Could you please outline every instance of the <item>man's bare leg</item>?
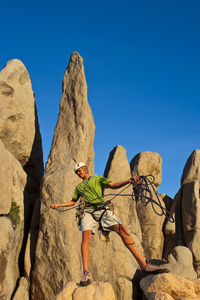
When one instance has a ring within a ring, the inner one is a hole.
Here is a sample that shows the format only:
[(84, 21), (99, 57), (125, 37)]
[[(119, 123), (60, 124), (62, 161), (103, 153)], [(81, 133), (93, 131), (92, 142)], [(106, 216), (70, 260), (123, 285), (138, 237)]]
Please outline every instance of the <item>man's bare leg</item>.
[(91, 234), (91, 230), (87, 230), (83, 232), (82, 235), (81, 251), (82, 255), (83, 267), (84, 271), (89, 271), (89, 260), (90, 246)]
[(141, 268), (144, 268), (147, 264), (141, 255), (133, 239), (128, 232), (124, 225), (118, 224), (110, 227), (113, 230), (121, 237), (124, 244), (130, 251), (133, 255), (137, 261)]
[(91, 234), (91, 230), (87, 230), (82, 233), (82, 240), (81, 247), (82, 257), (84, 273), (82, 278), (81, 279), (80, 283), (82, 286), (86, 286), (90, 284), (91, 283), (89, 269), (89, 260), (90, 246)]

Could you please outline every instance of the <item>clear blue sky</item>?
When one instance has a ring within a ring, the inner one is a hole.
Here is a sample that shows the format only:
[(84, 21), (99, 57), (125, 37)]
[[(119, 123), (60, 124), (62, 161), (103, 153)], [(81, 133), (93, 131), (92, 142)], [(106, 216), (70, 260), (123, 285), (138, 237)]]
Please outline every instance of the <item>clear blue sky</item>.
[(0, 49), (0, 69), (3, 69), (8, 60), (15, 58), (20, 59), (25, 65), (30, 75), (36, 98), (40, 127), (43, 142), (44, 162), (47, 160), (59, 111), (59, 104), (62, 91), (62, 81), (71, 53), (77, 51), (83, 58), (86, 78), (88, 87), (88, 100), (92, 109), (96, 127), (94, 147), (95, 151), (95, 172), (102, 175), (110, 152), (118, 143), (126, 148), (129, 162), (138, 153), (142, 151), (154, 151), (160, 154), (163, 160), (163, 181), (159, 188), (159, 192), (174, 197), (180, 186), (180, 180), (185, 163), (194, 149), (200, 149), (200, 122), (199, 118), (200, 108), (200, 0), (165, 0), (83, 1), (38, 0), (14, 1), (7, 0), (1, 2), (0, 19), (1, 30)]

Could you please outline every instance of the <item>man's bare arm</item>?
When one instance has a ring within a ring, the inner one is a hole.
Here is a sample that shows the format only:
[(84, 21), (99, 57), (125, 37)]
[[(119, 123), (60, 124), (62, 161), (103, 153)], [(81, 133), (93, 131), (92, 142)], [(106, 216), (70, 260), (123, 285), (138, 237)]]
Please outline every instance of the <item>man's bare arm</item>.
[(133, 176), (133, 177), (125, 181), (113, 183), (111, 182), (108, 183), (107, 188), (116, 189), (120, 188), (132, 182), (133, 179), (136, 183), (140, 178), (139, 176)]
[(58, 208), (59, 207), (66, 207), (75, 205), (76, 201), (77, 200), (71, 199), (73, 200), (64, 203), (56, 204), (52, 204), (50, 207), (54, 209)]

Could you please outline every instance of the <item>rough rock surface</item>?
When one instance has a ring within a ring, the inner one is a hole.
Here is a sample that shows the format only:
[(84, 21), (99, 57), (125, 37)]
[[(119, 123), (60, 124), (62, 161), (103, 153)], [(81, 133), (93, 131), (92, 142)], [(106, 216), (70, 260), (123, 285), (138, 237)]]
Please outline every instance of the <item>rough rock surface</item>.
[(166, 209), (170, 212), (171, 208), (173, 204), (173, 199), (167, 195), (165, 194), (159, 194), (162, 200), (164, 201)]
[(161, 184), (162, 180), (162, 160), (161, 156), (157, 153), (155, 152), (145, 151), (140, 153), (139, 153), (132, 159), (130, 163), (131, 171), (132, 175), (142, 175), (146, 176), (149, 175), (153, 175), (155, 178), (154, 185), (156, 188)]
[(1, 193), (0, 212), (1, 215), (7, 214), (10, 212), (12, 200), (12, 196), (13, 176), (13, 168), (11, 156), (10, 156), (8, 151), (5, 148), (3, 144), (0, 139), (0, 160), (1, 170), (0, 175)]
[[(142, 201), (138, 201), (136, 206), (137, 212), (141, 227), (142, 233), (142, 244), (147, 260), (156, 259), (162, 259), (162, 255), (164, 242), (164, 236), (162, 230), (163, 225), (165, 220), (165, 216), (156, 214), (151, 205), (151, 204), (144, 206)], [(131, 174), (140, 176), (152, 175), (156, 178), (153, 184), (155, 192), (162, 179), (162, 160), (159, 154), (152, 152), (141, 152), (132, 159), (130, 164), (131, 168)], [(161, 205), (165, 208), (165, 204), (161, 197), (158, 195)], [(154, 190), (150, 186), (151, 192), (152, 190), (153, 199), (157, 200)], [(155, 210), (161, 215), (161, 211), (158, 206), (154, 205)]]
[(150, 275), (146, 277), (141, 280), (140, 285), (148, 300), (161, 299), (189, 299), (187, 298), (196, 300), (200, 299), (200, 279), (192, 280), (185, 279), (178, 276), (170, 273), (165, 273), (167, 274), (162, 274), (154, 276), (155, 275)]
[(27, 279), (25, 277), (21, 277), (19, 284), (19, 286), (16, 293), (15, 294), (13, 300), (29, 300), (29, 285)]
[(27, 279), (29, 279), (31, 278), (31, 274), (35, 260), (35, 253), (38, 236), (38, 229), (34, 229), (32, 227), (29, 231), (24, 257), (24, 274)]
[[(5, 67), (0, 73), (0, 89), (2, 102), (1, 100), (0, 105), (1, 112), (0, 131), (0, 137), (4, 144), (7, 150), (13, 154), (21, 163), (23, 167), (27, 162), (31, 154), (35, 133), (34, 107), (34, 96), (32, 90), (31, 83), (28, 72), (23, 64), (20, 60), (15, 59), (8, 62)], [(30, 102), (30, 96), (33, 99)]]
[(200, 258), (199, 254), (200, 232), (199, 226), (200, 218), (199, 195), (199, 160), (200, 150), (194, 150), (188, 159), (184, 168), (181, 181), (181, 187), (177, 194), (175, 195), (174, 202), (171, 209), (171, 213), (175, 216), (175, 224), (170, 224), (166, 222), (164, 231), (165, 231), (165, 252), (164, 257), (168, 254), (174, 246), (179, 245), (186, 245), (191, 251), (193, 255), (194, 259), (194, 266), (198, 274), (200, 271)]
[[(117, 295), (118, 299), (131, 299), (133, 294), (132, 287), (132, 280), (137, 269), (138, 265), (136, 261), (133, 257), (131, 253), (126, 249), (121, 240), (116, 234), (112, 234), (112, 246), (114, 251), (113, 254), (113, 265), (116, 278), (116, 283), (118, 288)], [(114, 212), (116, 215), (127, 229), (135, 241), (138, 248), (142, 255), (145, 255), (141, 246), (141, 241), (142, 237), (141, 230), (135, 206), (135, 202), (132, 200), (131, 196), (117, 196), (112, 202), (114, 206)], [(126, 180), (131, 177), (130, 166), (127, 159), (126, 152), (125, 148), (119, 145), (113, 149), (110, 154), (105, 171), (104, 176), (109, 178), (113, 182), (117, 182)], [(104, 194), (116, 194), (121, 192), (124, 194), (132, 194), (133, 190), (131, 185), (125, 189), (123, 193), (122, 191), (125, 187), (116, 190), (106, 189)], [(104, 199), (107, 200), (111, 199), (113, 197), (109, 197)]]
[(24, 276), (30, 280), (35, 260), (35, 253), (38, 236), (39, 227), (40, 211), (40, 200), (39, 196), (37, 200), (36, 200), (32, 216), (29, 233), (28, 234), (26, 246), (24, 256)]
[(171, 252), (168, 257), (168, 263), (164, 265), (167, 268), (174, 274), (181, 277), (189, 279), (197, 279), (197, 274), (194, 269), (193, 264), (193, 257), (192, 253), (187, 247), (181, 246), (176, 246)]
[(200, 150), (196, 149), (197, 150), (194, 150), (188, 159), (185, 165), (182, 176), (181, 181), (181, 185), (192, 182), (193, 181), (199, 181), (200, 184)]
[[(168, 294), (163, 292), (157, 291), (159, 292), (155, 292), (151, 293), (148, 299), (151, 300), (171, 300), (175, 299), (173, 298)], [(191, 300), (193, 299), (180, 298), (182, 299), (178, 299), (181, 300)]]
[[(95, 127), (92, 112), (87, 100), (87, 86), (84, 72), (83, 61), (78, 53), (73, 53), (70, 58), (70, 60), (63, 79), (62, 86), (63, 91), (60, 102), (60, 111), (58, 121), (55, 130), (51, 150), (46, 166), (46, 172), (49, 171), (56, 166), (66, 165), (70, 171), (74, 166), (76, 162), (84, 161), (88, 166), (91, 174), (94, 170), (94, 148), (93, 150), (94, 133)], [(68, 158), (67, 164), (66, 162), (66, 158)]]
[(108, 282), (104, 283), (98, 282), (94, 282), (88, 286), (84, 287), (81, 287), (74, 282), (69, 282), (59, 294), (57, 295), (55, 300), (116, 300), (115, 295), (111, 285)]
[[(36, 145), (35, 140), (41, 138), (37, 135), (40, 135), (36, 126), (37, 120), (37, 116), (35, 104), (35, 100), (29, 75), (24, 65), (20, 60), (15, 59), (8, 62), (5, 67), (0, 73), (0, 93), (1, 97), (0, 106), (1, 113), (0, 124), (0, 138), (4, 144), (6, 149), (13, 154), (14, 157), (24, 166), (28, 163), (30, 163), (30, 159), (35, 160), (35, 156), (33, 159), (33, 154), (42, 162), (42, 157), (41, 148), (39, 144)], [(34, 149), (34, 142), (37, 149)]]
[(46, 173), (43, 178), (41, 192), (41, 210), (40, 227), (36, 251), (35, 264), (32, 279), (32, 299), (43, 300), (53, 298), (63, 287), (68, 281), (78, 281), (82, 275), (82, 265), (80, 253), (81, 234), (78, 230), (75, 218), (75, 210), (61, 213), (55, 210), (48, 210), (52, 203), (66, 202), (71, 200), (75, 187), (81, 180), (75, 175), (73, 170), (76, 162), (84, 161), (87, 165), (92, 176), (94, 169), (94, 155), (93, 144), (95, 127), (91, 110), (87, 100), (87, 89), (82, 58), (77, 53), (73, 53), (71, 57), (63, 79), (63, 92), (61, 97), (59, 118), (55, 129), (52, 146), (46, 167)]
[[(0, 210), (0, 261), (1, 268), (0, 277), (0, 298), (4, 299), (9, 299), (15, 287), (17, 279), (18, 279), (21, 271), (18, 264), (22, 245), (24, 236), (24, 194), (23, 194), (26, 184), (27, 176), (22, 168), (20, 163), (4, 148), (2, 143), (0, 140), (0, 157), (4, 157), (5, 163), (7, 162), (7, 164), (11, 179), (10, 185), (10, 190), (5, 191), (6, 201), (5, 207), (7, 207), (7, 211), (3, 210), (3, 215)], [(14, 217), (18, 217), (18, 224), (11, 220), (10, 215), (12, 201), (13, 203), (14, 201), (19, 208), (19, 212), (14, 213)], [(7, 181), (9, 177), (7, 178), (2, 176), (0, 181), (0, 185), (8, 187), (9, 186)]]
[(197, 266), (199, 271), (200, 269), (200, 254), (199, 250), (200, 240), (200, 209), (199, 186), (199, 181), (193, 181), (193, 182), (185, 184), (182, 188), (183, 189), (182, 200), (182, 212), (183, 232), (184, 240), (186, 245), (192, 252), (194, 256), (194, 263), (196, 268)]
[(169, 210), (175, 222), (171, 222), (167, 219), (164, 225), (164, 238), (165, 240), (163, 252), (163, 258), (166, 259), (171, 252), (173, 248), (179, 245), (184, 245), (183, 237), (182, 222), (181, 201), (182, 193), (182, 192), (181, 188), (175, 196), (172, 204), (170, 210)]
[[(32, 84), (28, 72), (23, 63), (19, 60), (15, 59), (8, 62), (5, 67), (0, 73), (0, 109), (1, 113), (0, 122), (0, 138), (6, 148), (21, 164), (27, 174), (29, 175), (25, 191), (27, 197), (30, 199), (26, 201), (25, 211), (25, 220), (27, 214), (31, 211), (35, 201), (38, 196), (41, 178), (43, 175), (43, 158), (41, 137), (39, 127), (34, 94), (32, 90)], [(30, 213), (27, 219), (31, 219)], [(7, 173), (9, 169), (7, 170), (3, 170)]]
[(72, 294), (74, 293), (75, 289), (79, 288), (80, 286), (81, 285), (74, 282), (68, 282), (66, 286), (64, 286), (64, 288), (56, 295), (55, 300), (72, 300)]
[(1, 190), (0, 219), (1, 224), (0, 231), (1, 238), (0, 241), (0, 257), (1, 265), (0, 288), (0, 298), (10, 299), (11, 295), (13, 296), (17, 288), (18, 280), (24, 273), (24, 253), (32, 214), (36, 199), (38, 198), (40, 186), (40, 181), (43, 174), (43, 158), (41, 138), (38, 121), (35, 99), (29, 75), (24, 65), (20, 60), (15, 59), (8, 62), (5, 67), (0, 73), (0, 109), (1, 113), (0, 120), (0, 154), (1, 172), (0, 176)]

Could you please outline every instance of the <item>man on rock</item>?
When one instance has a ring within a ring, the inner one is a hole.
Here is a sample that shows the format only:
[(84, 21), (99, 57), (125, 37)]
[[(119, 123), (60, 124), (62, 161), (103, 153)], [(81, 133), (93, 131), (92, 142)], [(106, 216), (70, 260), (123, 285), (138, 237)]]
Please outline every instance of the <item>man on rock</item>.
[(94, 232), (97, 220), (104, 232), (114, 231), (120, 236), (124, 244), (129, 250), (135, 258), (140, 266), (141, 270), (145, 271), (146, 274), (155, 274), (169, 272), (169, 270), (156, 265), (146, 263), (138, 250), (134, 241), (123, 224), (119, 220), (113, 212), (107, 208), (97, 208), (100, 202), (104, 204), (104, 200), (102, 196), (102, 188), (118, 189), (134, 181), (137, 182), (140, 178), (139, 176), (135, 176), (127, 180), (115, 183), (113, 183), (108, 179), (98, 175), (91, 177), (89, 174), (87, 166), (82, 162), (76, 164), (74, 171), (83, 181), (79, 184), (76, 187), (71, 201), (60, 204), (52, 204), (51, 208), (55, 209), (59, 207), (67, 207), (75, 205), (80, 196), (84, 203), (85, 208), (80, 218), (80, 225), (79, 230), (82, 231), (82, 238), (81, 249), (84, 273), (80, 283), (83, 287), (91, 283), (89, 268), (89, 257), (91, 236)]

